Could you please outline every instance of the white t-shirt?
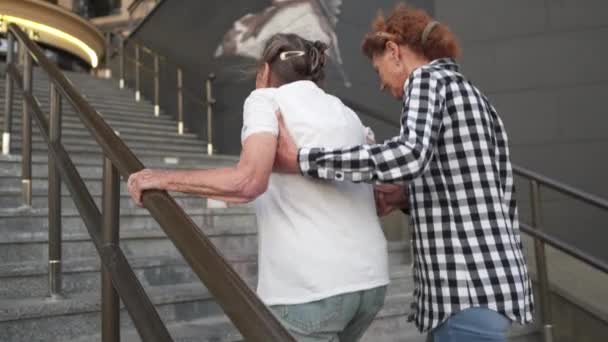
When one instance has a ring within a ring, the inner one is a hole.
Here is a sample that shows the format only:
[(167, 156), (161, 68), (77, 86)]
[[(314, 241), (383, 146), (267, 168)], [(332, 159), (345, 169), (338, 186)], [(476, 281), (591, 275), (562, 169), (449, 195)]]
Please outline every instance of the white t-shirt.
[[(389, 284), (387, 245), (376, 214), (373, 192), (370, 185), (312, 179), (304, 176), (272, 173), (267, 191), (255, 201), (255, 205), (259, 230), (259, 266), (258, 295), (268, 305), (307, 303), (343, 293), (359, 291)], [(255, 133), (268, 132), (277, 135), (279, 129), (275, 112), (280, 109), (289, 130), (297, 145), (301, 147), (342, 147), (365, 144), (368, 132), (355, 113), (337, 98), (326, 93), (311, 81), (298, 81), (276, 88), (266, 88), (253, 91), (245, 101), (242, 140)]]

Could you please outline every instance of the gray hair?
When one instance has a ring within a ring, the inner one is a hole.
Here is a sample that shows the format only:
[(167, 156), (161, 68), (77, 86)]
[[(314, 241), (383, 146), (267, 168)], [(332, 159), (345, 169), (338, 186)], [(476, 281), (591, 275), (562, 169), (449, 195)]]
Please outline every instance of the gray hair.
[(318, 84), (325, 78), (324, 68), (326, 60), (326, 51), (328, 47), (325, 43), (318, 41), (313, 42), (305, 39), (295, 34), (276, 34), (267, 41), (260, 60), (260, 64), (268, 63), (270, 67), (270, 71), (272, 75), (276, 80), (274, 85), (276, 86), (301, 80), (309, 80)]

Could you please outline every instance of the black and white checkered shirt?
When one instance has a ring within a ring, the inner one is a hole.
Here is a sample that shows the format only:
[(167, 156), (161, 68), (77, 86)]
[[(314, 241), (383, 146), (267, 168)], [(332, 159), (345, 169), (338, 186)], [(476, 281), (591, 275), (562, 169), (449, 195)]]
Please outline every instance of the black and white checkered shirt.
[(452, 59), (439, 59), (415, 70), (406, 82), (400, 135), (381, 144), (357, 146), (343, 149), (300, 148), (298, 158), (302, 174), (318, 178), (362, 182), (408, 183), (413, 231), (415, 296), (417, 310), (414, 319), (421, 332), (436, 328), (452, 314), (470, 307), (487, 307), (503, 314), (512, 320), (523, 324), (532, 320), (533, 302), (532, 289), (522, 250), (512, 170), (510, 162), (507, 137), (502, 121), (485, 96), (459, 73), (457, 64)]

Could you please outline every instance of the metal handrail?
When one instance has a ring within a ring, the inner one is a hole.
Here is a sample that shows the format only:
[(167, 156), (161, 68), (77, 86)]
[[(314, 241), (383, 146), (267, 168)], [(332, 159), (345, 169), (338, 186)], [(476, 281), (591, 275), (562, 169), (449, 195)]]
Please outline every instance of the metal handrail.
[[(67, 79), (46, 58), (38, 46), (34, 44), (20, 28), (11, 24), (8, 29), (11, 44), (14, 36), (26, 50), (23, 77), (14, 63), (8, 63), (7, 82), (12, 81), (23, 91), (23, 125), (32, 127), (29, 115), (31, 112), (49, 149), (49, 165), (54, 167), (69, 190), (101, 259), (104, 270), (109, 274), (114, 288), (123, 301), (135, 324), (140, 336), (147, 341), (172, 341), (167, 330), (128, 262), (119, 245), (115, 243), (103, 243), (101, 226), (102, 216), (79, 173), (55, 133), (50, 130), (61, 126), (57, 125), (59, 114), (57, 104), (61, 93), (67, 100), (74, 99), (71, 95), (77, 94)], [(58, 249), (58, 256), (50, 256), (49, 267), (50, 288), (52, 297), (61, 298), (60, 290), (61, 284), (61, 249), (60, 210), (58, 198), (60, 194), (58, 180), (49, 172), (49, 203), (55, 207), (49, 206), (49, 244), (51, 250)], [(49, 75), (52, 87), (53, 106), (49, 124), (31, 90), (32, 59), (38, 63)], [(22, 179), (26, 180), (25, 184), (31, 185), (31, 129), (23, 135), (22, 160), (28, 171), (22, 174)], [(23, 188), (26, 204), (31, 205), (31, 186)], [(116, 336), (116, 332), (103, 331), (103, 336)], [(119, 316), (118, 306), (113, 306), (113, 317)], [(106, 298), (102, 302), (117, 302), (114, 298)], [(114, 187), (113, 192), (118, 192)], [(11, 115), (10, 111), (5, 115)], [(105, 285), (102, 291), (106, 290)], [(104, 305), (108, 311), (108, 306)]]
[[(135, 0), (127, 7), (127, 11), (130, 13), (134, 12), (143, 2), (148, 1), (146, 0)], [(157, 3), (158, 3), (158, 1), (154, 1)]]
[(549, 245), (569, 255), (574, 258), (579, 260), (600, 271), (608, 274), (608, 263), (593, 256), (567, 243), (562, 240), (535, 228), (525, 223), (520, 223), (520, 230), (536, 239), (542, 240)]
[[(155, 75), (155, 69), (152, 67), (148, 67), (145, 63), (134, 58), (129, 56), (124, 55), (125, 60), (130, 62), (135, 65), (139, 65), (142, 71), (147, 72), (145, 73)], [(198, 103), (203, 105), (207, 105), (207, 101), (200, 100), (201, 96), (195, 94), (195, 92), (191, 90), (184, 86), (182, 90), (184, 98), (188, 98), (190, 100)], [(170, 61), (165, 57), (161, 55), (157, 54), (148, 48), (145, 48), (150, 55), (159, 57), (161, 63), (175, 67), (177, 69), (181, 68), (180, 66)], [(144, 46), (140, 45), (143, 51)]]
[[(155, 6), (148, 12), (143, 16), (143, 19), (138, 22), (135, 26), (131, 28), (130, 32), (128, 34), (129, 37), (132, 37), (145, 23), (150, 18), (151, 14), (157, 10), (165, 0), (155, 0)], [(133, 14), (138, 7), (145, 1), (143, 0), (135, 0), (128, 9), (130, 20), (130, 26), (133, 26), (133, 22), (132, 20)]]
[[(136, 101), (141, 101), (142, 84), (141, 79), (142, 73), (152, 75), (154, 83), (153, 99), (155, 116), (159, 116), (160, 112), (160, 85), (161, 63), (166, 66), (175, 68), (177, 82), (174, 87), (177, 98), (177, 130), (180, 135), (184, 133), (184, 99), (200, 105), (206, 110), (206, 124), (207, 128), (206, 133), (207, 152), (210, 156), (214, 153), (213, 134), (213, 110), (216, 102), (212, 95), (212, 83), (215, 77), (212, 73), (205, 79), (204, 95), (204, 99), (193, 91), (184, 86), (183, 78), (182, 67), (149, 47), (139, 40), (130, 36), (128, 38), (123, 37), (120, 33), (115, 33), (109, 32), (108, 45), (112, 43), (111, 35), (118, 37), (119, 43), (119, 48), (108, 47), (108, 56), (115, 56), (112, 52), (117, 50), (120, 63), (119, 76), (119, 83), (121, 90), (125, 86), (126, 64), (133, 65), (135, 96)], [(147, 66), (142, 57), (142, 52), (144, 52), (153, 58), (153, 67)], [(133, 55), (126, 53), (125, 49), (126, 43), (126, 38), (133, 44), (134, 51)]]
[[(26, 60), (23, 83), (18, 81), (22, 76), (9, 58), (8, 84), (15, 80), (24, 92), (24, 128), (29, 121), (25, 114), (32, 112), (49, 147), (50, 156), (71, 193), (76, 205), (99, 252), (104, 267), (112, 279), (112, 284), (124, 302), (143, 340), (148, 341), (171, 341), (171, 338), (128, 263), (118, 244), (111, 242), (111, 232), (100, 234), (102, 221), (104, 227), (111, 227), (113, 217), (105, 217), (116, 211), (109, 209), (101, 215), (85, 185), (60, 142), (49, 140), (49, 126), (31, 91), (31, 82), (26, 81), (32, 75), (31, 62), (32, 58), (47, 74), (51, 84), (62, 98), (72, 105), (84, 125), (99, 144), (108, 163), (125, 178), (144, 167), (134, 154), (97, 113), (59, 69), (46, 58), (41, 50), (18, 26), (10, 24), (8, 28), (9, 34), (9, 51), (12, 58), (13, 35), (26, 50)], [(157, 221), (222, 308), (246, 340), (257, 341), (294, 341), (293, 338), (222, 256), (218, 250), (166, 191), (146, 191), (143, 196), (143, 204)], [(23, 140), (23, 162), (31, 164), (31, 135), (24, 135)], [(111, 183), (112, 176), (103, 180)], [(103, 194), (111, 198), (115, 193)], [(8, 94), (7, 103), (13, 94)], [(114, 186), (112, 191), (120, 191)], [(11, 115), (10, 109), (5, 115)], [(113, 187), (104, 185), (104, 189)], [(115, 312), (111, 317), (117, 317)]]
[(601, 209), (608, 210), (608, 200), (581, 190), (577, 189), (572, 186), (563, 183), (549, 178), (545, 176), (517, 165), (513, 165), (513, 169), (514, 173), (531, 180), (534, 180), (546, 187), (567, 195)]

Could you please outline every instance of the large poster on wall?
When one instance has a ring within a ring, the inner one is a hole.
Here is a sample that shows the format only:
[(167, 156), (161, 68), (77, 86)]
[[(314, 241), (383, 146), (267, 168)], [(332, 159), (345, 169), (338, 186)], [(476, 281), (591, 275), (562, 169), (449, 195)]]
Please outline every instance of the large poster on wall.
[(256, 13), (248, 13), (235, 21), (232, 27), (225, 34), (214, 55), (217, 58), (229, 55), (248, 57), (256, 60), (261, 58), (264, 42), (277, 33), (293, 33), (312, 41), (320, 40), (329, 46), (328, 52), (331, 60), (333, 60), (346, 88), (351, 86), (344, 68), (336, 30), (342, 4), (342, 0), (274, 0), (264, 9)]

